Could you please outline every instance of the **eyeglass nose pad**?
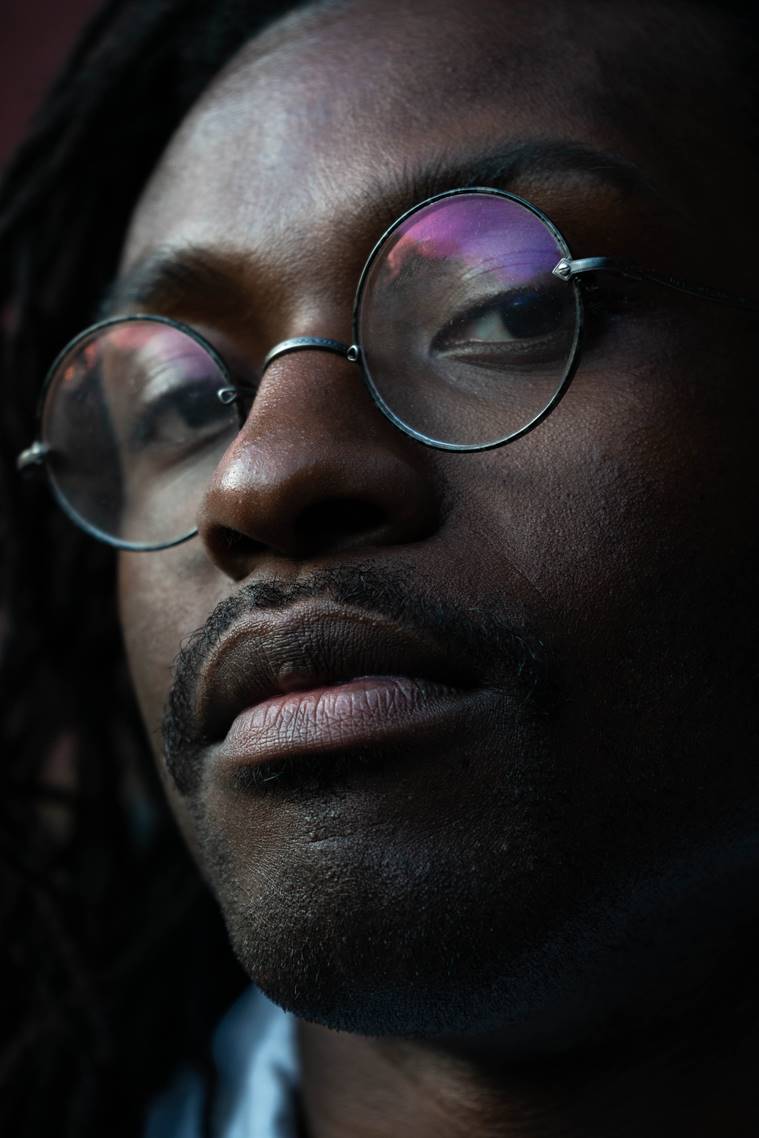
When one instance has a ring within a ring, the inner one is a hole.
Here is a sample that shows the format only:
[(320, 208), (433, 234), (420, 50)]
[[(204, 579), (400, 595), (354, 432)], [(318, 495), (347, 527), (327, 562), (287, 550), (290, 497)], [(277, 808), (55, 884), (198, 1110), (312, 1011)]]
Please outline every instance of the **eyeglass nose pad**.
[(268, 352), (263, 362), (261, 374), (265, 372), (270, 364), (283, 355), (302, 350), (321, 350), (331, 352), (352, 362), (357, 362), (359, 357), (359, 350), (357, 345), (348, 345), (344, 343), (330, 338), (305, 336), (288, 339), (277, 344)]

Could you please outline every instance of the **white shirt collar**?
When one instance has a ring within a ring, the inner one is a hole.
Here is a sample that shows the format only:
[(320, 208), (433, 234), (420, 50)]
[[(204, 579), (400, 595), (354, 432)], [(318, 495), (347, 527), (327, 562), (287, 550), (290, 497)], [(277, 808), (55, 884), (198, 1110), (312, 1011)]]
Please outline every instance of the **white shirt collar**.
[[(212, 1052), (218, 1073), (212, 1108), (214, 1123), (213, 1133), (220, 1138), (297, 1138), (295, 1095), (298, 1083), (294, 1017), (273, 1004), (257, 988), (249, 988), (236, 1002), (218, 1025), (212, 1041)], [(207, 1091), (199, 1072), (185, 1068), (179, 1072), (170, 1085), (150, 1106), (144, 1138), (203, 1138), (201, 1124)]]

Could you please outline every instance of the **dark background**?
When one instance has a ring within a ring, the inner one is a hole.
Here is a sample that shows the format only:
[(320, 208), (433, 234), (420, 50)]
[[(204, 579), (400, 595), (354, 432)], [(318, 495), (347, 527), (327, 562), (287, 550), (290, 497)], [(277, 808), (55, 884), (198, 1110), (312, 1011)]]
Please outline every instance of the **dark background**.
[(98, 0), (0, 0), (0, 168), (4, 165), (13, 149), (22, 136), (29, 121), (47, 87), (61, 65), (87, 17), (98, 8)]

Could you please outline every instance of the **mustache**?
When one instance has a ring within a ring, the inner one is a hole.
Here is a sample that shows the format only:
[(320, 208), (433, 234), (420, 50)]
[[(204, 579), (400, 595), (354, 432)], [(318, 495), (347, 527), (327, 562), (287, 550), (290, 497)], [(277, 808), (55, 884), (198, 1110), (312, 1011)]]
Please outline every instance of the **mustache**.
[(477, 597), (477, 605), (441, 596), (409, 568), (390, 568), (356, 564), (315, 571), (307, 579), (292, 581), (275, 579), (247, 584), (218, 604), (203, 625), (188, 637), (177, 656), (161, 725), (166, 766), (179, 792), (186, 796), (197, 790), (202, 774), (201, 751), (207, 744), (197, 718), (197, 695), (200, 678), (211, 653), (241, 617), (255, 612), (281, 610), (306, 600), (324, 599), (395, 622), (444, 644), (452, 658), (474, 661), (480, 674), (493, 675), (495, 683), (520, 696), (518, 704), (521, 711), (537, 702), (537, 693), (548, 688), (543, 641), (533, 632), (524, 608), (501, 597)]

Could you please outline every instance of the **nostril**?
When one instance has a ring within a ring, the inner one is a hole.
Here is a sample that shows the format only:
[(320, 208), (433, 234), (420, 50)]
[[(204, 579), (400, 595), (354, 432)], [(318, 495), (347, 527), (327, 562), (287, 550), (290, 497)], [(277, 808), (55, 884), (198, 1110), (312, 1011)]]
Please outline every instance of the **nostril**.
[(378, 532), (388, 523), (385, 511), (375, 503), (347, 498), (333, 498), (321, 500), (304, 509), (297, 521), (296, 538), (298, 547), (305, 552), (324, 551), (350, 545), (357, 538), (365, 539), (374, 532)]
[(231, 527), (223, 526), (217, 526), (215, 530), (214, 538), (217, 549), (227, 554), (240, 554), (259, 553), (266, 548), (264, 544)]

